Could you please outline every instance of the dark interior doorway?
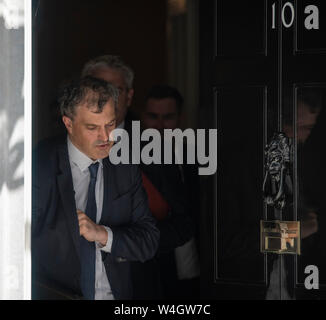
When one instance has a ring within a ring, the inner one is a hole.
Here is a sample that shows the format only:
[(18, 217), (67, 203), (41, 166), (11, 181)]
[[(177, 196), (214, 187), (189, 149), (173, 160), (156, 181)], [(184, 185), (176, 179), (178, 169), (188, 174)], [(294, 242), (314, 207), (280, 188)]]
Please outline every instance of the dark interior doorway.
[(185, 99), (186, 107), (183, 123), (185, 127), (197, 127), (198, 91), (198, 18), (198, 0), (159, 0), (155, 1), (145, 0), (135, 1), (125, 0), (119, 1), (95, 0), (53, 0), (45, 1), (33, 0), (34, 13), (33, 24), (33, 73), (34, 77), (33, 112), (33, 141), (34, 145), (39, 141), (58, 132), (61, 128), (56, 121), (55, 99), (59, 85), (68, 78), (79, 75), (84, 64), (90, 59), (103, 54), (112, 54), (119, 55), (135, 70), (135, 94), (132, 110), (137, 117), (142, 107), (146, 93), (153, 84), (166, 83), (177, 87)]

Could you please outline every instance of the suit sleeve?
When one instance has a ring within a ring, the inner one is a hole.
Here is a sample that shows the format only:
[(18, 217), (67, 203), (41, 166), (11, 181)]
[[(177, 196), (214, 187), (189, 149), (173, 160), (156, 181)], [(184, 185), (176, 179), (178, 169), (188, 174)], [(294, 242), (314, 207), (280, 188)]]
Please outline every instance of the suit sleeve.
[(169, 206), (170, 210), (167, 216), (163, 219), (158, 220), (157, 225), (160, 232), (160, 252), (171, 252), (176, 248), (182, 246), (194, 236), (194, 224), (190, 212), (191, 208), (189, 196), (186, 192), (185, 186), (179, 176), (180, 172), (178, 166), (164, 165), (152, 165), (148, 166), (141, 166), (142, 170), (160, 193)]
[(191, 239), (194, 234), (194, 229), (192, 220), (187, 210), (186, 205), (182, 201), (182, 197), (173, 201), (173, 206), (169, 215), (166, 219), (158, 221), (157, 225), (160, 232), (161, 237), (160, 242), (160, 251), (167, 252), (173, 250), (178, 247), (181, 246)]
[(182, 246), (194, 236), (194, 225), (190, 213), (191, 208), (189, 196), (187, 195), (185, 187), (181, 180), (178, 177), (180, 172), (177, 166), (162, 166), (159, 171), (161, 183), (161, 192), (168, 203), (170, 207), (170, 212), (166, 219), (158, 221), (158, 229), (159, 227), (161, 237), (160, 242), (160, 252), (168, 252), (173, 250), (178, 247)]
[(150, 259), (155, 255), (158, 248), (159, 240), (159, 231), (155, 225), (155, 221), (149, 210), (147, 196), (143, 187), (142, 182), (141, 174), (138, 166), (131, 166), (132, 176), (132, 187), (131, 191), (132, 201), (132, 210), (130, 223), (122, 226), (111, 227), (113, 234), (113, 240), (111, 252), (112, 255), (126, 259), (130, 261), (139, 261), (143, 262)]

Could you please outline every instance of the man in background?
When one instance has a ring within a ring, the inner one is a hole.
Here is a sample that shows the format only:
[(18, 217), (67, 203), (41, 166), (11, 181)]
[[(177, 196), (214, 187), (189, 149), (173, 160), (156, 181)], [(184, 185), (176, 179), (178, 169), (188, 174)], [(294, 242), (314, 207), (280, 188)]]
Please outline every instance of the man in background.
[(96, 78), (102, 79), (114, 85), (119, 91), (119, 95), (116, 116), (116, 128), (125, 129), (130, 135), (131, 129), (131, 120), (130, 113), (128, 112), (133, 100), (134, 92), (133, 86), (134, 78), (134, 73), (130, 66), (125, 63), (119, 56), (113, 55), (104, 55), (95, 58), (86, 63), (82, 71), (82, 77), (88, 76), (92, 76)]
[[(164, 296), (170, 299), (195, 299), (200, 297), (199, 278), (199, 257), (198, 253), (199, 243), (199, 192), (198, 169), (196, 165), (179, 164), (163, 165), (147, 165), (141, 164), (144, 185), (149, 197), (149, 204), (152, 212), (157, 212), (158, 226), (161, 235), (159, 257), (160, 271)], [(167, 85), (156, 85), (151, 88), (147, 96), (145, 106), (141, 116), (142, 129), (157, 129), (161, 134), (164, 138), (164, 130), (169, 129), (174, 130), (180, 128), (180, 123), (183, 104), (183, 98), (177, 89)], [(186, 159), (186, 143), (181, 151), (177, 149), (173, 157), (178, 159), (183, 151), (183, 159)], [(159, 198), (165, 211), (158, 212), (157, 204), (150, 200)], [(184, 228), (191, 223), (195, 224), (194, 233)]]

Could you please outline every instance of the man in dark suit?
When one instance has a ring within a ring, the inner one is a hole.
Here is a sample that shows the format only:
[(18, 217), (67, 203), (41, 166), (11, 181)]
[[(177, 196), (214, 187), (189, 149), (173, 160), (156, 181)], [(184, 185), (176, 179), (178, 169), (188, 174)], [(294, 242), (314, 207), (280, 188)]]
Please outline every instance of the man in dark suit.
[[(198, 251), (199, 229), (199, 192), (198, 169), (196, 165), (181, 164), (176, 164), (176, 158), (181, 159), (181, 151), (186, 158), (187, 150), (186, 145), (183, 145), (182, 150), (177, 149), (172, 164), (140, 164), (143, 176), (143, 182), (149, 198), (149, 203), (151, 211), (158, 221), (157, 225), (160, 231), (160, 242), (158, 256), (163, 296), (168, 299), (194, 299), (199, 298), (199, 260)], [(183, 98), (176, 88), (166, 85), (156, 85), (150, 89), (146, 99), (146, 104), (142, 114), (141, 121), (142, 129), (155, 129), (160, 132), (163, 139), (165, 129), (175, 130), (179, 128), (183, 104)]]
[[(85, 64), (81, 73), (82, 77), (91, 76), (112, 83), (119, 91), (119, 97), (117, 107), (117, 111), (116, 128), (123, 129), (127, 132), (129, 139), (129, 144), (130, 150), (132, 145), (132, 121), (134, 118), (130, 110), (134, 94), (133, 82), (134, 80), (134, 72), (130, 66), (119, 56), (115, 55), (101, 55), (90, 60)], [(137, 261), (131, 262), (131, 271), (134, 290), (133, 294), (133, 298), (139, 300), (157, 299), (161, 298), (159, 274), (157, 256), (145, 263)]]
[[(151, 212), (157, 221), (157, 226), (160, 231), (160, 244), (158, 254), (152, 259), (145, 263), (133, 262), (132, 267), (133, 280), (135, 289), (134, 294), (134, 299), (151, 299), (170, 298), (172, 293), (181, 296), (176, 291), (175, 284), (177, 280), (176, 269), (174, 255), (174, 249), (183, 245), (193, 237), (193, 226), (189, 215), (190, 209), (196, 210), (195, 206), (189, 206), (189, 211), (187, 205), (187, 200), (184, 194), (185, 186), (178, 177), (181, 176), (177, 166), (153, 165), (147, 165), (141, 164), (143, 181), (145, 188), (151, 183), (151, 190), (146, 190), (151, 204)], [(108, 81), (118, 88), (120, 92), (118, 108), (117, 128), (125, 129), (129, 136), (129, 144), (132, 145), (132, 126), (130, 108), (134, 93), (133, 85), (134, 73), (130, 66), (123, 61), (121, 57), (113, 55), (102, 55), (91, 60), (85, 64), (82, 72), (82, 76), (90, 75), (94, 77)], [(162, 292), (162, 282), (168, 286), (172, 285), (174, 286)], [(176, 118), (179, 119), (180, 114), (176, 113)], [(176, 109), (178, 109), (179, 101), (177, 101)], [(193, 199), (198, 198), (197, 194)], [(191, 291), (187, 289), (187, 294)], [(186, 181), (189, 176), (187, 174)]]
[(64, 87), (59, 100), (62, 118), (68, 133), (67, 136), (50, 139), (40, 143), (34, 154), (32, 244), (34, 298), (45, 299), (83, 298), (100, 300), (129, 299), (133, 298), (133, 291), (130, 267), (132, 261), (146, 261), (154, 256), (158, 246), (159, 232), (149, 210), (146, 194), (142, 186), (142, 178), (138, 167), (133, 165), (112, 165), (108, 156), (113, 143), (110, 135), (115, 126), (116, 120), (115, 109), (118, 98), (118, 90), (107, 82), (90, 77), (86, 77)]

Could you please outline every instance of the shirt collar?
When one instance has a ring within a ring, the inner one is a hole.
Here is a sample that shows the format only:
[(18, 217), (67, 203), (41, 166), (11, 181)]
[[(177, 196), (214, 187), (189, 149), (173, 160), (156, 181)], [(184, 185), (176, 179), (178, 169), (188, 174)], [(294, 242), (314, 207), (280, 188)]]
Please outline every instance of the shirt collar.
[(76, 147), (71, 141), (68, 135), (67, 138), (67, 142), (69, 158), (75, 165), (77, 165), (82, 172), (88, 169), (89, 166), (94, 163), (99, 162), (101, 167), (102, 165), (102, 159), (97, 159), (99, 160), (94, 161), (87, 156)]

